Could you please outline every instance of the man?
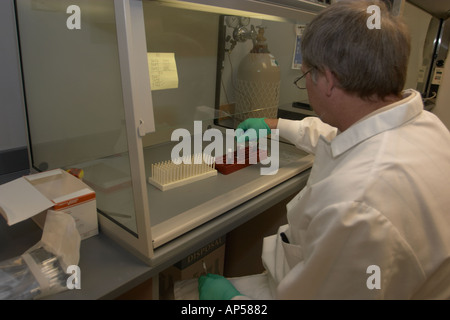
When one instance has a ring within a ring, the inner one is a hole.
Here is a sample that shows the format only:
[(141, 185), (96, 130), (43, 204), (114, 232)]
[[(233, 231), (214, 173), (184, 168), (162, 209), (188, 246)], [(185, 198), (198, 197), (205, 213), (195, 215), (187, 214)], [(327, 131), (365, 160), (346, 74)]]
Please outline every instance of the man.
[[(388, 12), (381, 1), (340, 1), (321, 12), (306, 28), (302, 44), (303, 62), (302, 72), (311, 105), (318, 117), (295, 121), (280, 119), (248, 119), (239, 126), (243, 129), (279, 129), (279, 133), (298, 147), (314, 154), (315, 160), (307, 185), (287, 206), (288, 225), (281, 227), (278, 234), (265, 239), (262, 256), (272, 297), (281, 299), (450, 299), (450, 132), (432, 113), (424, 111), (420, 94), (413, 90), (402, 91), (405, 82), (410, 43), (406, 27)], [(200, 298), (236, 298), (247, 293), (237, 291), (226, 279), (210, 276), (199, 278)], [(374, 4), (381, 8), (381, 29), (367, 28), (367, 7)]]

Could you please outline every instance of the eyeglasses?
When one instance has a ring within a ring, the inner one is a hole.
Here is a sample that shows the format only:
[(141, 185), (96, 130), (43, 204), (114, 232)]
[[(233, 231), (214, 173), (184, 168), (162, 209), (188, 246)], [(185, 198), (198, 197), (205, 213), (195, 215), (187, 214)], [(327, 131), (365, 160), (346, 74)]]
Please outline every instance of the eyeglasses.
[(312, 68), (310, 69), (302, 75), (300, 77), (296, 78), (294, 82), (293, 82), (297, 87), (298, 88), (302, 90), (306, 89), (306, 85), (305, 78), (307, 74), (311, 72), (314, 68)]

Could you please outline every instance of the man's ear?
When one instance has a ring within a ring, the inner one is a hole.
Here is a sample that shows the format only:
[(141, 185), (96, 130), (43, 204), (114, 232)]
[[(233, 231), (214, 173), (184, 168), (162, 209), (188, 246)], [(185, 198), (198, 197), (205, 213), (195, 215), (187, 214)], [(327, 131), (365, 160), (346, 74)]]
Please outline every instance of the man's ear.
[(334, 74), (333, 74), (327, 67), (323, 73), (325, 77), (326, 83), (326, 88), (325, 94), (330, 97), (333, 91), (337, 86), (337, 80)]

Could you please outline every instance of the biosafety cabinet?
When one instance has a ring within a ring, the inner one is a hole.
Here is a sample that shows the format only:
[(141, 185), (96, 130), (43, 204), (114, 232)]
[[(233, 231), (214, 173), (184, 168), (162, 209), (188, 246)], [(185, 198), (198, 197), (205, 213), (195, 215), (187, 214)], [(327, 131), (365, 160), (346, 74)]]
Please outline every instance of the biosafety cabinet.
[[(306, 92), (298, 89), (292, 82), (300, 75), (301, 57), (299, 47), (303, 28), (317, 13), (328, 5), (325, 1), (287, 0), (283, 1), (219, 0), (178, 1), (172, 0), (16, 0), (15, 4), (27, 121), (31, 167), (39, 172), (56, 168), (84, 170), (83, 180), (95, 190), (101, 232), (105, 233), (151, 265), (157, 261), (158, 253), (166, 244), (282, 184), (311, 166), (312, 157), (278, 138), (274, 131), (270, 138), (260, 139), (259, 146), (251, 142), (238, 144), (235, 136), (237, 125), (248, 117), (299, 117), (298, 108), (315, 115), (308, 108)], [(226, 166), (232, 166), (239, 151), (250, 156), (251, 164), (231, 173), (218, 172), (221, 158)]]

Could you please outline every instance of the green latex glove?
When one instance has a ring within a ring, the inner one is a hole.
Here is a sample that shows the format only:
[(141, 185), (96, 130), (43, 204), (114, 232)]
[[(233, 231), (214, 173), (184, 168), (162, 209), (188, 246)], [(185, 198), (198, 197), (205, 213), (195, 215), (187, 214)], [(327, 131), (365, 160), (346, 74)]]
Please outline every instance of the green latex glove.
[(224, 277), (219, 275), (213, 274), (208, 273), (206, 276), (204, 275), (199, 278), (198, 280), (199, 300), (229, 300), (238, 295), (242, 295), (231, 283), (231, 282)]
[[(271, 130), (264, 120), (266, 118), (249, 118), (242, 122), (238, 125), (237, 129), (241, 129), (244, 131), (236, 130), (236, 134), (237, 142), (239, 143), (243, 142), (248, 141), (258, 140), (260, 138), (271, 134)], [(245, 132), (250, 129), (255, 129), (256, 137), (249, 135), (244, 135)], [(261, 132), (258, 130), (265, 129), (265, 131)]]

